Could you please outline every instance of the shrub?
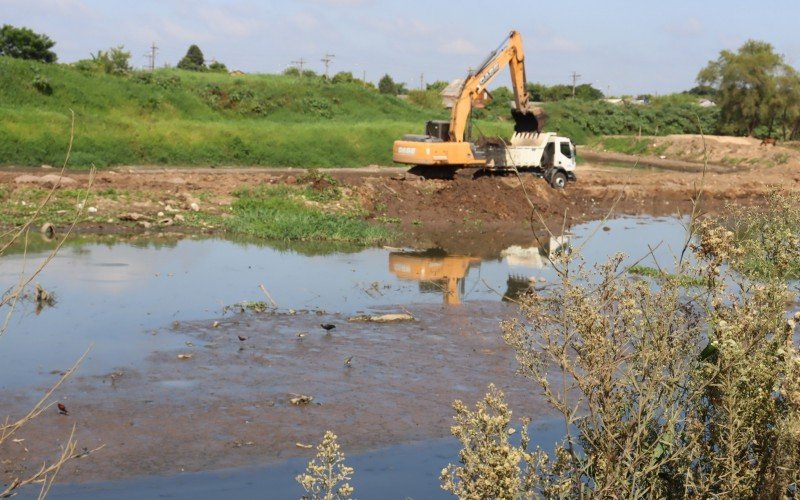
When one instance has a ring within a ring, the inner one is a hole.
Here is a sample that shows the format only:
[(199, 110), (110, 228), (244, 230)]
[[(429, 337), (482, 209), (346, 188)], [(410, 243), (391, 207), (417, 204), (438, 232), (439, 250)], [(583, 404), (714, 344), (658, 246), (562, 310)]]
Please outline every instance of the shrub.
[(37, 73), (32, 80), (32, 86), (40, 93), (44, 95), (52, 95), (53, 89), (48, 79)]
[[(786, 314), (788, 265), (798, 260), (799, 229), (767, 213), (759, 229), (768, 254), (777, 262), (773, 271), (759, 274), (735, 271), (751, 250), (747, 241), (714, 219), (706, 219), (696, 224), (696, 239), (687, 247), (697, 258), (695, 267), (679, 261), (674, 275), (660, 274), (650, 281), (629, 278), (620, 255), (594, 269), (584, 269), (576, 255), (563, 254), (553, 262), (562, 280), (555, 291), (534, 291), (520, 300), (520, 318), (502, 323), (505, 341), (514, 349), (521, 373), (537, 385), (552, 408), (564, 415), (565, 437), (552, 455), (537, 452), (529, 457), (520, 451), (513, 459), (522, 491), (514, 496), (577, 497), (793, 497), (800, 477), (800, 353), (793, 340), (800, 313)], [(478, 473), (459, 477), (477, 489), (489, 472), (476, 469)], [(681, 283), (681, 277), (693, 274), (704, 289), (687, 291)], [(772, 201), (779, 212), (792, 201), (790, 196), (778, 194)], [(480, 428), (498, 437), (504, 429), (485, 425)], [(494, 452), (490, 446), (478, 462), (489, 463)]]

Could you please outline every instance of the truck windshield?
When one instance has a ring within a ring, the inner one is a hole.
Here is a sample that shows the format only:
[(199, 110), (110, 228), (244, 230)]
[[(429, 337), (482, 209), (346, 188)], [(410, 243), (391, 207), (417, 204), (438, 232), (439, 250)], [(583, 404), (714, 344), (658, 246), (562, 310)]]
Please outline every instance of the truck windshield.
[(571, 146), (569, 142), (561, 142), (560, 145), (560, 150), (563, 155), (568, 158), (572, 158), (573, 156), (573, 152)]

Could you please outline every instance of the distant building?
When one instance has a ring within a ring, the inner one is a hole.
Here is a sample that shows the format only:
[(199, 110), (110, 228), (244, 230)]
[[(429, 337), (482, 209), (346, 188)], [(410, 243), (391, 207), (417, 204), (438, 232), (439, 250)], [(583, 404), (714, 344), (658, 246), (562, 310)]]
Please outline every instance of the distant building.
[(229, 75), (234, 76), (243, 76), (246, 74), (242, 71), (238, 70), (233, 70), (229, 72)]
[(624, 104), (624, 100), (620, 98), (604, 98), (606, 99), (602, 99), (602, 101), (615, 105), (620, 105)]
[(442, 104), (447, 108), (452, 108), (461, 92), (463, 87), (464, 81), (463, 79), (455, 79), (446, 87), (439, 93), (442, 99)]
[[(461, 79), (455, 79), (439, 93), (442, 99), (442, 103), (444, 107), (449, 108), (453, 107), (457, 99), (463, 90), (465, 80)], [(473, 107), (479, 109), (483, 107), (485, 103), (489, 102), (491, 99), (491, 95), (485, 88), (481, 95), (474, 98)]]
[(698, 101), (698, 105), (702, 107), (712, 107), (717, 106), (715, 102), (708, 99), (701, 99)]

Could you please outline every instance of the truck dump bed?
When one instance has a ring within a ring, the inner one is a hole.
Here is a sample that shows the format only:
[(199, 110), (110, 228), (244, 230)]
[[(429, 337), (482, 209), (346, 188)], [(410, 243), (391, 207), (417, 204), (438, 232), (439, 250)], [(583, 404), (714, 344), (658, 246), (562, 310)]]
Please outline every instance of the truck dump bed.
[(487, 168), (510, 169), (541, 168), (546, 146), (551, 137), (555, 135), (554, 133), (515, 132), (508, 146), (504, 147), (488, 147), (486, 151)]

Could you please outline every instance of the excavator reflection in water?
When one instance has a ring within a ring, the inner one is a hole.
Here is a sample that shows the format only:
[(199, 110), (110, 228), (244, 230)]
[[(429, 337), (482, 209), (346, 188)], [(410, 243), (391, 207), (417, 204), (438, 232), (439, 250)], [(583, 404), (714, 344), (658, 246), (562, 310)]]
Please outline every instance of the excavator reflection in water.
[[(480, 267), (481, 258), (451, 254), (438, 249), (417, 252), (391, 252), (389, 256), (389, 270), (401, 280), (418, 281), (421, 292), (442, 292), (444, 305), (457, 305), (461, 303), (461, 298), (465, 291), (465, 279), (470, 269)], [(531, 279), (525, 272), (534, 269), (542, 269), (548, 265), (548, 256), (567, 249), (569, 240), (566, 236), (551, 238), (546, 248), (511, 246), (500, 255), (505, 258), (510, 268), (504, 300), (515, 300), (532, 286)]]
[(461, 295), (464, 291), (464, 278), (470, 268), (479, 266), (481, 258), (457, 255), (449, 255), (443, 251), (434, 249), (422, 252), (391, 252), (389, 256), (389, 267), (391, 272), (401, 280), (408, 280), (419, 281), (421, 291), (441, 290), (444, 297), (444, 303), (450, 305), (460, 304)]

